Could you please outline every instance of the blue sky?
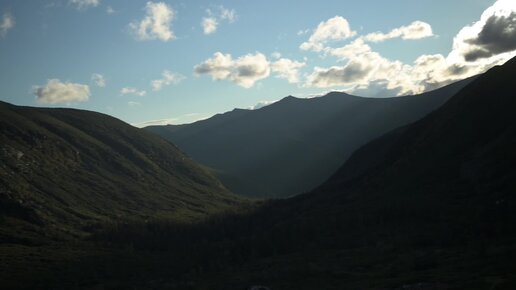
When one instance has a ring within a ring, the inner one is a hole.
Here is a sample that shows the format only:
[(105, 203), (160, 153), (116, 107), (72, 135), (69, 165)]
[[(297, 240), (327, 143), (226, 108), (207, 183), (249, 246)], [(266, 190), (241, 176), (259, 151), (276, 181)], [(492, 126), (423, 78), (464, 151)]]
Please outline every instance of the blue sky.
[(36, 1), (0, 0), (0, 100), (20, 105), (81, 108), (107, 113), (132, 124), (188, 122), (235, 108), (249, 108), (261, 103), (268, 103), (289, 95), (308, 98), (334, 89), (370, 97), (383, 97), (423, 92), (483, 71), (516, 55), (516, 0), (433, 0), (294, 1), (176, 1), (46, 0)]

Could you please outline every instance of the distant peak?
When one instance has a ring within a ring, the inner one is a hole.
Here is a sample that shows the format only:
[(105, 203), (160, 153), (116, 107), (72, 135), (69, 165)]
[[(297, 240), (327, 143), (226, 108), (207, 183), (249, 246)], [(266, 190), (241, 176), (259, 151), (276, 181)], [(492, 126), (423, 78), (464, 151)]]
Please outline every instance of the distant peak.
[(353, 96), (345, 92), (336, 91), (332, 91), (328, 93), (324, 96), (340, 96), (338, 97), (347, 96)]
[(231, 111), (234, 112), (250, 111), (247, 109), (239, 108), (235, 108)]
[(298, 100), (300, 99), (291, 95), (287, 95), (289, 96), (285, 97), (279, 101), (291, 101)]

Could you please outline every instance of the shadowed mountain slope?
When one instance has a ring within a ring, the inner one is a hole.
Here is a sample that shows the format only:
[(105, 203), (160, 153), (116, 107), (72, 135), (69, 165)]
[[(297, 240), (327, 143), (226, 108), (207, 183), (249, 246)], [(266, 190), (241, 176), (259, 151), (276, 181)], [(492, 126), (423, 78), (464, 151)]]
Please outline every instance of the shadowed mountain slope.
[[(240, 272), (241, 279), (248, 282), (254, 279), (280, 289), (433, 289), (514, 289), (516, 285), (515, 265), (516, 251), (516, 116), (516, 57), (502, 66), (493, 68), (465, 87), (440, 108), (419, 121), (397, 129), (361, 147), (329, 180), (312, 192), (273, 204), (248, 220), (251, 225), (263, 219), (247, 237), (249, 251), (266, 251), (261, 260), (252, 258)], [(213, 284), (222, 289), (225, 282), (221, 279)], [(236, 231), (235, 236), (242, 236), (241, 231)], [(284, 278), (296, 276), (299, 280)]]
[(20, 107), (0, 102), (0, 200), (1, 218), (0, 241), (28, 240), (29, 235), (46, 235), (50, 232), (68, 235), (80, 234), (100, 223), (119, 220), (142, 220), (159, 217), (168, 217), (179, 220), (189, 220), (200, 217), (212, 212), (220, 211), (239, 200), (225, 189), (219, 181), (196, 164), (170, 143), (151, 133), (135, 128), (112, 117), (98, 113), (71, 109), (52, 109)]
[[(245, 289), (250, 285), (265, 285), (273, 289), (390, 289), (394, 290), (481, 289), (510, 290), (516, 287), (516, 168), (516, 83), (512, 80), (516, 72), (516, 58), (502, 66), (493, 68), (462, 89), (440, 108), (419, 121), (397, 129), (363, 146), (325, 183), (313, 191), (289, 199), (273, 201), (251, 214), (218, 219), (193, 229), (179, 239), (172, 237), (160, 241), (173, 244), (168, 250), (173, 254), (175, 248), (187, 245), (184, 259), (205, 270), (192, 279), (200, 286), (194, 289)], [(134, 242), (144, 248), (154, 248), (153, 238), (160, 234), (147, 231), (144, 239), (135, 237)], [(111, 236), (123, 243), (124, 231), (114, 231)], [(192, 239), (202, 233), (208, 242), (192, 243)], [(193, 259), (196, 253), (202, 253), (202, 259)]]
[(334, 92), (318, 98), (306, 99), (287, 97), (273, 104), (257, 110), (246, 110), (238, 109), (190, 124), (146, 127), (146, 129), (156, 133), (171, 141), (197, 161), (211, 168), (228, 188), (238, 194), (261, 197), (285, 197), (308, 191), (325, 181), (349, 156), (354, 150), (371, 140), (395, 128), (417, 120), (440, 106), (461, 88), (472, 80), (468, 79), (437, 90), (419, 95), (393, 98), (365, 98)]

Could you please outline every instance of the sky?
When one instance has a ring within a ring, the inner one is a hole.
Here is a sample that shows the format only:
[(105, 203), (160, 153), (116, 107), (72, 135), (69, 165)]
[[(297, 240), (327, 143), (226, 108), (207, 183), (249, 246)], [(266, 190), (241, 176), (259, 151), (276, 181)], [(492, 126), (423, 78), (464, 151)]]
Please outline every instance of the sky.
[(497, 64), (501, 64), (516, 55), (516, 0), (429, 0), (294, 1), (247, 0), (203, 1), (43, 0), (34, 1), (0, 0), (0, 100), (19, 105), (30, 106), (78, 108), (106, 113), (136, 126), (187, 123), (237, 108), (256, 109), (290, 95), (303, 98), (318, 96), (330, 91), (342, 91), (365, 97), (389, 97), (421, 93), (482, 72)]

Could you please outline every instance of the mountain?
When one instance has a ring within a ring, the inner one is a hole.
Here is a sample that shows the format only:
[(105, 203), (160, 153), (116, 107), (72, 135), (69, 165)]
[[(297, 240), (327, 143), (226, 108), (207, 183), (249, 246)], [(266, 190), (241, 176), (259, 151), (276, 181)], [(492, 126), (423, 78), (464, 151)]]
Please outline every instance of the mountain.
[[(462, 89), (440, 108), (415, 123), (397, 129), (363, 146), (325, 183), (313, 191), (272, 205), (248, 219), (234, 235), (245, 242), (234, 247), (240, 249), (246, 244), (248, 253), (264, 253), (249, 260), (233, 275), (246, 282), (257, 281), (274, 289), (514, 289), (516, 285), (516, 194), (516, 85), (513, 80), (516, 73), (516, 57), (502, 66), (493, 68)], [(213, 289), (223, 289), (227, 280), (215, 279)], [(244, 239), (241, 228), (252, 227)], [(229, 273), (219, 275), (228, 279)], [(235, 278), (232, 285), (239, 285)]]
[(397, 127), (416, 121), (440, 106), (459, 90), (473, 79), (468, 79), (428, 93), (419, 95), (391, 98), (364, 98), (341, 93), (333, 92), (321, 97), (309, 99), (300, 99), (290, 96), (266, 107), (256, 110), (246, 110), (238, 109), (187, 125), (150, 126), (145, 129), (158, 134), (174, 143), (195, 160), (213, 169), (215, 173), (228, 188), (238, 194), (256, 197), (286, 197), (311, 190), (326, 180), (349, 157), (351, 153), (362, 145)]
[(115, 118), (98, 113), (71, 109), (56, 109), (20, 107), (0, 101), (0, 242), (16, 242), (29, 244), (40, 239), (59, 236), (66, 238), (83, 236), (100, 224), (120, 220), (143, 220), (166, 217), (176, 220), (192, 220), (214, 212), (218, 212), (242, 200), (232, 194), (214, 177), (199, 166), (170, 143), (155, 135), (133, 127)]
[[(157, 275), (161, 268), (171, 267), (166, 259), (156, 259), (153, 274), (160, 277), (137, 279), (141, 287), (178, 285), (175, 289), (253, 289), (251, 285), (264, 285), (265, 289), (307, 290), (312, 289), (388, 289), (395, 290), (516, 289), (516, 153), (516, 84), (513, 80), (516, 70), (516, 58), (502, 66), (493, 68), (463, 88), (441, 107), (420, 120), (398, 128), (362, 146), (323, 184), (310, 192), (287, 199), (268, 202), (249, 213), (215, 218), (189, 228), (159, 227), (160, 231), (144, 229), (138, 226), (114, 229), (99, 238), (123, 246), (129, 243), (145, 254), (151, 249), (159, 248), (159, 255), (173, 257), (182, 266), (174, 268), (175, 277), (166, 276), (167, 271)], [(180, 238), (173, 233), (182, 232)]]

